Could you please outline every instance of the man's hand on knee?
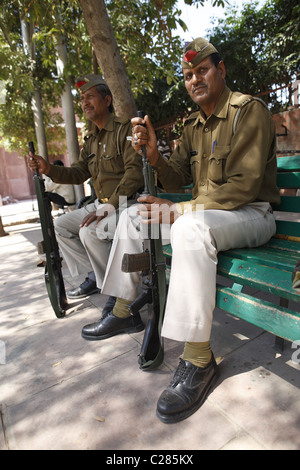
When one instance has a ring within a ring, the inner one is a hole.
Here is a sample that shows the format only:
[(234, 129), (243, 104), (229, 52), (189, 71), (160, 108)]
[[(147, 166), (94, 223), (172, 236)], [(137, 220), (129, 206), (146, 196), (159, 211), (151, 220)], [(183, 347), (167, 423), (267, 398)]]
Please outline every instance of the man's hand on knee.
[(97, 219), (96, 211), (92, 212), (90, 212), (82, 221), (80, 225), (80, 227), (86, 227), (88, 226)]
[(80, 227), (85, 227), (89, 226), (92, 222), (96, 221), (96, 225), (102, 220), (115, 211), (115, 209), (113, 205), (109, 204), (105, 204), (100, 206), (99, 206), (96, 211), (90, 212), (82, 221), (80, 225)]
[(96, 225), (103, 219), (114, 212), (115, 212), (115, 207), (111, 204), (107, 203), (98, 207), (96, 212), (97, 220)]

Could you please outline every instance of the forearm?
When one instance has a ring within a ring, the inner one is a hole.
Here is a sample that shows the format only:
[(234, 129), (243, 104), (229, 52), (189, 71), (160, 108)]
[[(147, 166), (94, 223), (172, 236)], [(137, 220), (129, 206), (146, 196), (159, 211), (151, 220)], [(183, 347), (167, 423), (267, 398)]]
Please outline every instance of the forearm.
[(85, 170), (74, 166), (70, 167), (59, 167), (54, 165), (50, 165), (50, 169), (47, 175), (51, 178), (54, 182), (64, 184), (80, 184), (90, 177), (90, 173)]

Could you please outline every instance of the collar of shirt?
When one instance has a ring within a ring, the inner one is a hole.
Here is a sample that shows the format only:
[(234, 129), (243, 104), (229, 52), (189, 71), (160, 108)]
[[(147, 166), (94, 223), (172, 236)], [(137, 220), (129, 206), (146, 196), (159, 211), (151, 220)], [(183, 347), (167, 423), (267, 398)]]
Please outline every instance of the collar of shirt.
[(115, 116), (112, 114), (110, 114), (103, 127), (101, 128), (104, 130), (109, 131), (113, 131), (114, 129), (114, 124)]
[[(115, 118), (114, 114), (110, 113), (104, 125), (101, 130), (103, 129), (107, 131), (113, 131), (114, 127), (114, 122)], [(97, 137), (100, 131), (95, 125), (95, 129), (94, 129), (90, 131), (86, 134), (86, 138), (90, 137), (91, 136)]]
[[(228, 109), (232, 93), (230, 89), (226, 86), (225, 86), (223, 91), (218, 101), (212, 114), (213, 115), (221, 119), (226, 119), (226, 118), (228, 114)], [(196, 126), (199, 122), (203, 125), (209, 118), (206, 117), (201, 109), (200, 108), (198, 116), (195, 121), (193, 125)]]

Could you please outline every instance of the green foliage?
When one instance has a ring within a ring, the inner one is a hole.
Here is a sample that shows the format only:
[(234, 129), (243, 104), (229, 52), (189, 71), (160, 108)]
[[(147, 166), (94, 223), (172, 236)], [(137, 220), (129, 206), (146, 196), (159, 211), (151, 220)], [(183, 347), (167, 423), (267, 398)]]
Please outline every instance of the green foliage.
[[(40, 39), (43, 34), (44, 23), (39, 21), (42, 4), (47, 2), (31, 2), (32, 8), (30, 13), (26, 6), (27, 2), (12, 2), (4, 0), (0, 8), (1, 15), (0, 28), (0, 79), (6, 88), (5, 100), (1, 100), (0, 109), (0, 129), (1, 143), (8, 151), (19, 150), (26, 152), (28, 140), (34, 140), (35, 133), (31, 100), (36, 86), (40, 88), (43, 101), (43, 113), (47, 139), (55, 154), (61, 150), (59, 145), (53, 144), (64, 137), (61, 114), (53, 113), (53, 109), (58, 105), (63, 84), (55, 83), (56, 73), (55, 54), (53, 50), (53, 41)], [(23, 46), (20, 18), (33, 21), (36, 27), (36, 32), (34, 36), (36, 53), (33, 60)], [(48, 13), (46, 9), (46, 18)]]
[[(227, 71), (226, 82), (231, 89), (254, 95), (262, 93), (261, 97), (267, 102), (272, 112), (279, 112), (287, 108), (291, 103), (291, 83), (296, 79), (299, 68), (299, 34), (300, 28), (299, 23), (300, 5), (297, 0), (269, 0), (262, 9), (258, 9), (258, 2), (245, 5), (239, 15), (236, 7), (226, 8), (224, 18), (219, 20), (219, 24), (210, 31), (210, 41), (216, 45), (225, 63)], [(192, 109), (196, 106), (189, 100), (182, 79), (181, 70), (175, 69), (177, 82), (170, 86), (164, 81), (155, 81), (152, 94), (145, 90), (142, 95), (137, 96), (138, 107), (143, 108), (151, 117), (155, 123), (182, 114), (188, 109)], [(282, 88), (284, 95), (271, 90)]]
[[(58, 0), (18, 0), (20, 1), (3, 0), (0, 7), (0, 79), (6, 83), (6, 103), (1, 105), (0, 134), (3, 138), (2, 143), (11, 150), (27, 146), (28, 135), (34, 136), (34, 130), (31, 106), (31, 99), (35, 84), (39, 86), (42, 96), (44, 117), (48, 144), (53, 132), (54, 127), (57, 131), (57, 136), (62, 134), (62, 127), (54, 124), (51, 110), (60, 105), (60, 97), (67, 79), (74, 85), (77, 77), (83, 74), (93, 72), (92, 48), (78, 1)], [(170, 86), (176, 80), (173, 69), (182, 46), (180, 39), (171, 35), (178, 23), (185, 29), (184, 23), (180, 20), (175, 0), (107, 0), (106, 4), (114, 32), (135, 97), (145, 90), (152, 90), (154, 80), (165, 78)], [(33, 61), (24, 51), (20, 23), (20, 17), (34, 24), (33, 38), (35, 49), (35, 56)], [(58, 76), (56, 64), (57, 55), (56, 44), (62, 39), (66, 41), (68, 60), (62, 77)], [(75, 99), (75, 109), (81, 115), (80, 107)], [(12, 117), (15, 125), (9, 125)]]
[[(185, 3), (188, 5), (196, 5), (198, 8), (198, 5), (204, 6), (205, 0), (185, 0)], [(212, 0), (211, 3), (211, 4), (214, 8), (216, 6), (220, 6), (224, 7), (226, 3), (227, 5), (228, 3), (228, 1), (226, 0)]]
[[(0, 89), (0, 137), (8, 150), (26, 149), (28, 140), (35, 136), (31, 100), (34, 88), (38, 84), (42, 97), (44, 118), (48, 145), (51, 155), (63, 152), (60, 142), (65, 142), (61, 115), (52, 111), (60, 106), (60, 97), (67, 79), (73, 86), (78, 76), (93, 71), (93, 57), (91, 43), (78, 1), (62, 0), (2, 0), (0, 6), (0, 84), (5, 83), (6, 91), (5, 101)], [(148, 112), (155, 123), (193, 107), (184, 87), (180, 63), (183, 43), (178, 36), (174, 37), (174, 31), (179, 24), (186, 31), (186, 27), (181, 19), (176, 0), (105, 0), (114, 33), (138, 107)], [(299, 67), (299, 22), (300, 6), (298, 0), (268, 0), (264, 7), (258, 10), (256, 2), (244, 6), (239, 16), (234, 6), (225, 10), (225, 16), (210, 33), (211, 41), (218, 46), (227, 68), (227, 82), (230, 88), (254, 94), (291, 83)], [(34, 61), (24, 50), (20, 22), (21, 17), (34, 25), (33, 37), (35, 48)], [(56, 63), (57, 56), (56, 45), (61, 40), (66, 41), (68, 60), (61, 78), (58, 74)], [(278, 96), (275, 92), (265, 96), (273, 110), (279, 110)], [(195, 4), (202, 8), (208, 0), (185, 0), (185, 4)], [(223, 6), (229, 2), (225, 0), (209, 0), (213, 6)], [(80, 106), (74, 98), (76, 112), (81, 116)], [(286, 105), (291, 102), (288, 95)]]
[[(218, 49), (227, 67), (227, 84), (232, 89), (255, 95), (260, 93), (274, 112), (282, 110), (282, 105), (274, 89), (290, 85), (297, 75), (299, 68), (299, 48), (300, 30), (299, 25), (300, 5), (297, 0), (270, 0), (258, 11), (257, 2), (250, 5), (244, 5), (241, 15), (238, 16), (235, 6), (226, 10), (224, 19), (220, 20), (218, 26), (210, 32), (210, 41), (218, 45)], [(283, 108), (291, 104), (291, 93), (288, 93)]]
[(133, 93), (135, 97), (145, 90), (151, 91), (154, 80), (161, 78), (165, 79), (170, 86), (177, 79), (174, 75), (173, 65), (178, 61), (178, 57), (182, 48), (182, 42), (178, 36), (174, 37), (172, 33), (179, 23), (185, 28), (184, 24), (178, 20), (179, 14), (175, 0), (107, 0), (106, 5), (110, 19), (131, 86)]
[(149, 116), (153, 123), (157, 123), (166, 119), (177, 115), (178, 114), (183, 114), (190, 110), (195, 106), (187, 93), (184, 85), (182, 76), (178, 74), (176, 83), (171, 86), (168, 84), (166, 79), (158, 79), (154, 80), (152, 90), (145, 90), (136, 97), (137, 108), (144, 110)]

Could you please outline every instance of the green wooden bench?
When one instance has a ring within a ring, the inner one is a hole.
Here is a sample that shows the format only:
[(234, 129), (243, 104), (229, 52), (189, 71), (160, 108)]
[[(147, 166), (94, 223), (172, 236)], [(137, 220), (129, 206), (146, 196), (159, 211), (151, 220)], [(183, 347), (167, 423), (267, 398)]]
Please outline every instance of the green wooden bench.
[[(229, 250), (218, 254), (217, 285), (216, 305), (221, 309), (276, 335), (278, 345), (285, 339), (292, 342), (300, 339), (300, 289), (294, 289), (292, 285), (292, 272), (300, 258), (300, 197), (295, 195), (282, 196), (281, 204), (273, 210), (276, 216), (277, 233), (268, 243), (258, 248)], [(300, 188), (300, 155), (285, 157), (278, 157), (278, 174), (277, 183), (279, 188), (285, 188), (296, 190)], [(183, 193), (162, 193), (161, 197), (177, 202), (191, 199), (191, 194)], [(164, 252), (168, 265), (172, 256), (171, 245), (165, 245)]]

